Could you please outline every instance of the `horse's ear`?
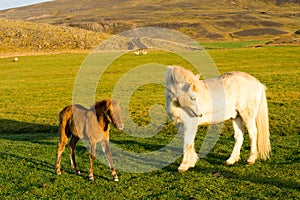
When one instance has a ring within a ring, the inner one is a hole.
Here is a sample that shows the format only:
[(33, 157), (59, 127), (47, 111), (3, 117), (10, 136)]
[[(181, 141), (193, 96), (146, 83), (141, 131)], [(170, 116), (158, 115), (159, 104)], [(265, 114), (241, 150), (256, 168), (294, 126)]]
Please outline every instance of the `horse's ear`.
[(191, 82), (190, 87), (194, 92), (198, 92), (199, 91), (197, 85), (193, 83), (192, 84)]
[(201, 74), (199, 73), (196, 75), (195, 75), (197, 79), (200, 79), (201, 78)]

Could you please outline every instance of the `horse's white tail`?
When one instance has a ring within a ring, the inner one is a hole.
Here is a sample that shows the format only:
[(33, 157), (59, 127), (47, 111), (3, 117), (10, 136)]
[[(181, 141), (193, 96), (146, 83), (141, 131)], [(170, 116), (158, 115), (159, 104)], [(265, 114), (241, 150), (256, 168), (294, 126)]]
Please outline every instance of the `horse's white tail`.
[(266, 96), (265, 91), (265, 87), (262, 91), (261, 99), (260, 103), (256, 120), (257, 132), (257, 145), (259, 156), (261, 159), (265, 160), (269, 158), (271, 150), (270, 139), (269, 127), (268, 110)]

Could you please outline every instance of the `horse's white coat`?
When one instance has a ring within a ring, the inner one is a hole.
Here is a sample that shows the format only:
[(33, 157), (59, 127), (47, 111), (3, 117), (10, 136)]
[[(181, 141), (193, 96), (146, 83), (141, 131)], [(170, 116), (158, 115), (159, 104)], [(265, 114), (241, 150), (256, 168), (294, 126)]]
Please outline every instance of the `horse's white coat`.
[(231, 72), (209, 80), (199, 80), (199, 76), (196, 76), (191, 72), (179, 66), (169, 66), (166, 72), (166, 88), (165, 95), (167, 112), (171, 120), (173, 120), (177, 126), (179, 132), (184, 136), (184, 155), (183, 160), (178, 170), (185, 171), (189, 168), (194, 166), (198, 158), (194, 148), (194, 141), (198, 125), (211, 124), (222, 122), (229, 119), (233, 120), (235, 144), (231, 155), (226, 162), (227, 165), (232, 165), (240, 159), (240, 151), (243, 141), (243, 122), (248, 130), (250, 139), (251, 151), (247, 162), (252, 165), (258, 157), (264, 159), (268, 159), (271, 150), (269, 136), (268, 113), (265, 91), (265, 86), (252, 76), (242, 72)]

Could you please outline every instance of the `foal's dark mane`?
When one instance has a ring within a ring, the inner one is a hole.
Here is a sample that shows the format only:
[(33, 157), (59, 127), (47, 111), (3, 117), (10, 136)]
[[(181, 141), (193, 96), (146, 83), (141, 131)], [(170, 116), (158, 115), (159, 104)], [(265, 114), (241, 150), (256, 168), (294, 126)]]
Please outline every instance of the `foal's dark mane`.
[(98, 122), (101, 123), (101, 120), (103, 120), (105, 126), (104, 127), (104, 131), (107, 131), (109, 125), (109, 121), (107, 117), (109, 109), (111, 105), (112, 101), (109, 99), (105, 99), (95, 103), (95, 105), (91, 107), (91, 110), (94, 110), (96, 114)]

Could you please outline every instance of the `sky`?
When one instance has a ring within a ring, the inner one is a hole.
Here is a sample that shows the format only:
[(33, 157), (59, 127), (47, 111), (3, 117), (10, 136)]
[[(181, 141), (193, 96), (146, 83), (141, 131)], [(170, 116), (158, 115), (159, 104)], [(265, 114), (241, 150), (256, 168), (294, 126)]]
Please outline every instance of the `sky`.
[(34, 4), (43, 2), (52, 1), (50, 0), (0, 0), (0, 10), (3, 10), (11, 8), (20, 7)]

